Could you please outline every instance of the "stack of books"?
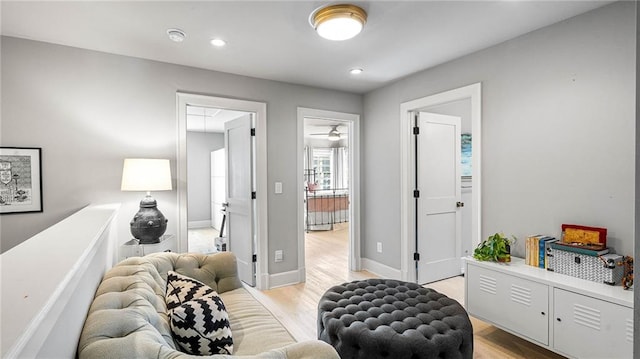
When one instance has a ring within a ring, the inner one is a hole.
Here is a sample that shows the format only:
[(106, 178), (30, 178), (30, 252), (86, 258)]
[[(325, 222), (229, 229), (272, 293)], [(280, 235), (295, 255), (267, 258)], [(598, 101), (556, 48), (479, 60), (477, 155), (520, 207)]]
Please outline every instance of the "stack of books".
[(548, 249), (552, 243), (559, 241), (555, 237), (543, 235), (533, 235), (526, 238), (525, 245), (525, 264), (541, 268), (546, 269), (547, 265), (547, 255)]

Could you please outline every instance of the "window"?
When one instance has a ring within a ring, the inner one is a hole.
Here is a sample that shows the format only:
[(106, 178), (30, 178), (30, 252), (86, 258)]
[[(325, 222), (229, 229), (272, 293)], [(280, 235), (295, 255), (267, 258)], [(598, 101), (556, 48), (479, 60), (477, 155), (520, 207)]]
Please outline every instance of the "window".
[(332, 189), (332, 183), (333, 153), (331, 148), (313, 148), (313, 168), (315, 171), (315, 182), (318, 184), (317, 189)]

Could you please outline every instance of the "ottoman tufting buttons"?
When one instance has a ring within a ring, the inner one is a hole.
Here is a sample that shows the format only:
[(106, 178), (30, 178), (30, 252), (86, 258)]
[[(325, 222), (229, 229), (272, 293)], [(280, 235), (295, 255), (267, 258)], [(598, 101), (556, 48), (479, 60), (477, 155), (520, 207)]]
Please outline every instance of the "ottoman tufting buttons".
[(412, 358), (473, 358), (473, 335), (471, 322), (464, 308), (456, 301), (431, 289), (425, 288), (413, 283), (381, 279), (369, 279), (347, 283), (329, 289), (320, 300), (318, 307), (318, 338), (333, 345), (343, 359), (356, 358), (372, 359), (390, 357), (395, 359)]

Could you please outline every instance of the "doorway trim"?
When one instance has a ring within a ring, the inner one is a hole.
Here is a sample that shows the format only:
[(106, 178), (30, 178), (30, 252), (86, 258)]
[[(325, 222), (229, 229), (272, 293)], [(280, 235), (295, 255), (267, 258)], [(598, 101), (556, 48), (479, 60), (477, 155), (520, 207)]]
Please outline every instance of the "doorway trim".
[(255, 176), (257, 197), (255, 205), (256, 211), (256, 246), (255, 250), (257, 255), (256, 270), (256, 289), (267, 289), (268, 281), (268, 232), (267, 199), (268, 195), (267, 186), (267, 133), (266, 128), (267, 114), (266, 103), (260, 102), (181, 92), (177, 92), (178, 143), (177, 172), (178, 232), (178, 251), (183, 252), (188, 249), (187, 214), (187, 147), (186, 106), (191, 105), (241, 111), (255, 113), (255, 165), (256, 171)]
[(473, 140), (472, 145), (472, 177), (473, 181), (472, 204), (472, 247), (476, 246), (481, 237), (481, 114), (481, 82), (432, 95), (406, 102), (400, 104), (401, 159), (401, 203), (400, 214), (402, 219), (401, 224), (401, 279), (407, 281), (417, 281), (414, 265), (412, 267), (414, 249), (411, 248), (415, 234), (415, 219), (412, 214), (414, 210), (413, 183), (415, 170), (413, 166), (415, 156), (412, 150), (412, 127), (411, 114), (415, 111), (424, 110), (429, 107), (467, 99), (471, 99), (471, 116)]
[(360, 242), (360, 177), (359, 148), (359, 125), (360, 115), (340, 112), (298, 107), (297, 112), (297, 161), (298, 217), (298, 264), (300, 281), (304, 282), (306, 277), (305, 254), (304, 205), (304, 179), (302, 175), (304, 171), (303, 164), (304, 142), (304, 119), (308, 117), (319, 119), (334, 120), (346, 122), (349, 128), (348, 144), (349, 148), (349, 194), (350, 198), (349, 209), (349, 270), (354, 271), (359, 271), (361, 267)]

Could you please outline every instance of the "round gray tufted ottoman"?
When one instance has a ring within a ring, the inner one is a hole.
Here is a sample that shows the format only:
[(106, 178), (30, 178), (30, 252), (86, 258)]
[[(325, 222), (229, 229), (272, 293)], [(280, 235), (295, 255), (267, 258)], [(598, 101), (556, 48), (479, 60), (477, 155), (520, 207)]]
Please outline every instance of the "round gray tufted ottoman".
[(332, 345), (339, 353), (342, 359), (359, 358), (363, 359), (386, 358), (400, 359), (435, 358), (473, 358), (473, 329), (467, 313), (458, 302), (432, 289), (425, 288), (413, 283), (384, 279), (368, 279), (344, 284), (330, 288), (320, 300), (318, 307), (318, 338)]

